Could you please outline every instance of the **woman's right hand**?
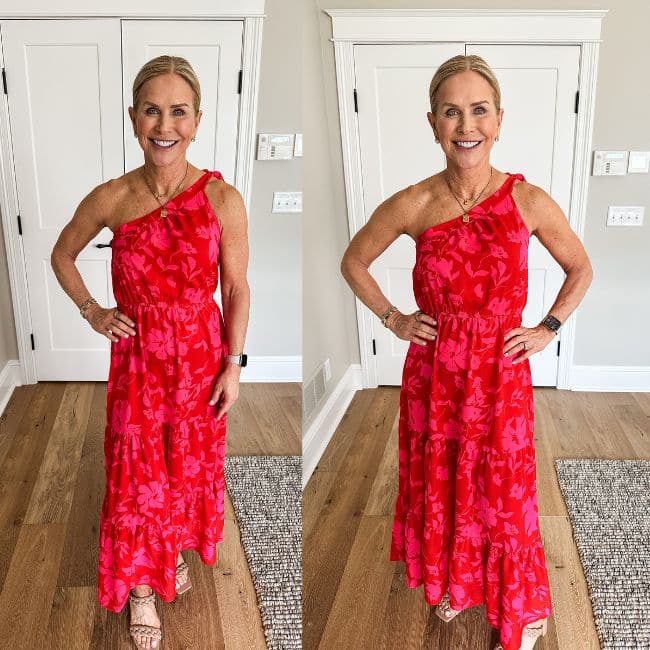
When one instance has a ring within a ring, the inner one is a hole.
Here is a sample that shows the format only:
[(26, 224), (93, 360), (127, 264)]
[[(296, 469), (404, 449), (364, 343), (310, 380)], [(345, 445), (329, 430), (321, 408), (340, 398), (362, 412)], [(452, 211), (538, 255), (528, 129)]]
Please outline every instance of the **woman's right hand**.
[(386, 322), (387, 327), (398, 337), (421, 345), (426, 345), (429, 340), (433, 340), (437, 335), (437, 322), (430, 316), (419, 310), (411, 314), (403, 314), (398, 311), (392, 313), (389, 317)]
[(103, 308), (96, 304), (91, 304), (86, 311), (86, 316), (88, 321), (94, 330), (105, 336), (114, 342), (120, 339), (113, 334), (117, 333), (124, 338), (130, 335), (135, 335), (137, 331), (132, 328), (136, 324), (117, 308)]

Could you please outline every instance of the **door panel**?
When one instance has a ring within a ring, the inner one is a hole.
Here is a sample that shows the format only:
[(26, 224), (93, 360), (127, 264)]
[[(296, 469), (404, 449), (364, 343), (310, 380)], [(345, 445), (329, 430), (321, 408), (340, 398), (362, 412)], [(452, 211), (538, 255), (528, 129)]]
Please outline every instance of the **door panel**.
[[(24, 258), (28, 285), (38, 380), (105, 380), (108, 373), (110, 341), (92, 330), (60, 286), (51, 268), (50, 257), (59, 233), (72, 216), (81, 199), (94, 187), (123, 173), (120, 27), (117, 19), (95, 20), (9, 20), (1, 22), (0, 29), (7, 76), (8, 100)], [(78, 267), (89, 290), (102, 306), (111, 305), (110, 276), (110, 248), (96, 248), (95, 243), (111, 241), (110, 229), (103, 229), (78, 257)]]

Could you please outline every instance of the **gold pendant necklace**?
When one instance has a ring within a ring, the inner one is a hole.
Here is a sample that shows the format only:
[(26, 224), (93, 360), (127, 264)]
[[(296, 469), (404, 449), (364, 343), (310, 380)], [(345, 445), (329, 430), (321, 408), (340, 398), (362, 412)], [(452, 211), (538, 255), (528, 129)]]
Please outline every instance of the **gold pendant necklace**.
[(493, 168), (491, 167), (490, 177), (487, 183), (478, 195), (476, 201), (467, 209), (464, 207), (471, 198), (463, 199), (462, 205), (458, 198), (453, 191), (451, 187), (447, 178), (445, 177), (446, 182), (450, 191), (456, 200), (463, 211), (462, 219), (463, 223), (468, 223), (470, 219), (469, 212), (476, 203), (487, 187), (491, 181)]
[(183, 183), (187, 175), (189, 167), (189, 160), (186, 163), (186, 170), (184, 175), (180, 182), (172, 192), (168, 201), (165, 201), (165, 206), (160, 202), (159, 197), (166, 195), (162, 194), (158, 194), (154, 192), (146, 178), (143, 166), (143, 176), (146, 184), (148, 188), (154, 196), (161, 207), (160, 216), (164, 218), (167, 216), (167, 212), (166, 205), (174, 196)]

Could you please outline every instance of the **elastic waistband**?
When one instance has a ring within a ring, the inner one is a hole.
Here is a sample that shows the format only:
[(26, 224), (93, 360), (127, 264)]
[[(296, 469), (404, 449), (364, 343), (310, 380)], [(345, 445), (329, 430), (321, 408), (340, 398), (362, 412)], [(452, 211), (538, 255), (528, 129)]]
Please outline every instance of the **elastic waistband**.
[(118, 302), (118, 308), (131, 309), (184, 309), (197, 308), (212, 304), (218, 307), (218, 303), (211, 297), (200, 301), (168, 301), (148, 302), (126, 303)]
[(520, 311), (507, 312), (500, 314), (496, 314), (492, 312), (477, 312), (469, 314), (441, 311), (429, 315), (434, 318), (440, 317), (467, 320), (493, 320), (516, 319), (521, 318), (522, 314)]

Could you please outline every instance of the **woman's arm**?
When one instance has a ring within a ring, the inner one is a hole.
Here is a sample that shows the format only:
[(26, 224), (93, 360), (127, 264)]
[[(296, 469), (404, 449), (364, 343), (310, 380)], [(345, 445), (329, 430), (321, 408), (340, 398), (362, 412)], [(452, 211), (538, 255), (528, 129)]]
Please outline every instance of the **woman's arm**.
[[(532, 232), (567, 274), (555, 301), (546, 315), (553, 315), (563, 324), (581, 301), (591, 283), (593, 276), (593, 270), (583, 245), (571, 228), (567, 218), (558, 204), (543, 189), (529, 183), (520, 182), (514, 185), (513, 194), (521, 213), (533, 227)], [(557, 335), (541, 323), (531, 328), (519, 327), (507, 332), (504, 338), (505, 344), (503, 350), (506, 356), (518, 350), (520, 345), (526, 344), (526, 349), (520, 349), (521, 353), (512, 363), (518, 363), (545, 348)]]
[(564, 270), (566, 277), (555, 301), (548, 312), (564, 323), (582, 300), (593, 279), (593, 269), (582, 243), (571, 227), (567, 218), (558, 204), (541, 187), (526, 183), (522, 208), (533, 225), (533, 233)]
[[(220, 248), (220, 275), (223, 316), (226, 327), (226, 339), (230, 355), (238, 355), (243, 353), (249, 317), (250, 293), (247, 275), (249, 256), (246, 209), (242, 198), (237, 189), (224, 181), (210, 181), (204, 190), (212, 206), (222, 225)], [(226, 412), (238, 397), (238, 386), (241, 366), (226, 362), (210, 402), (215, 404), (222, 389), (225, 394), (217, 414), (217, 418)]]
[[(110, 181), (96, 187), (81, 201), (69, 223), (63, 228), (51, 253), (51, 265), (58, 281), (65, 292), (79, 308), (91, 296), (75, 264), (77, 256), (87, 245), (106, 225), (105, 216), (109, 212), (111, 192)], [(119, 318), (115, 317), (114, 310), (102, 308), (99, 304), (92, 304), (85, 310), (85, 316), (94, 329), (113, 341), (119, 340), (115, 333), (124, 337), (137, 332), (132, 328), (133, 322), (125, 315), (120, 313)]]
[[(412, 185), (388, 198), (377, 207), (367, 222), (354, 236), (343, 255), (340, 266), (341, 273), (357, 297), (379, 318), (392, 306), (368, 270), (371, 263), (394, 241), (402, 234), (406, 234), (409, 216), (413, 210), (414, 199)], [(416, 312), (410, 315), (405, 315), (397, 311), (392, 313), (385, 323), (398, 337), (424, 345), (436, 336), (436, 330), (429, 326), (437, 324), (430, 316)]]

